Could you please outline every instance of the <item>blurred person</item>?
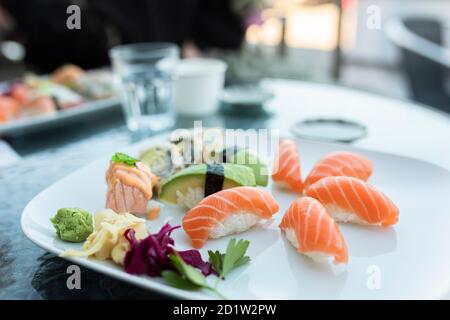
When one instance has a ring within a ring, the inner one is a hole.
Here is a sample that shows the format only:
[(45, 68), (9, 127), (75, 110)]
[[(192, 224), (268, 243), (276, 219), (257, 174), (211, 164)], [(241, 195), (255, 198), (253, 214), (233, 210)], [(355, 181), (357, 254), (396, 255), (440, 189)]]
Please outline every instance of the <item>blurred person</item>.
[[(164, 41), (175, 43), (182, 47), (187, 56), (195, 56), (208, 49), (239, 49), (244, 38), (245, 31), (242, 12), (246, 11), (245, 7), (236, 5), (237, 1), (227, 0), (135, 0), (131, 1), (107, 0), (74, 1), (58, 0), (0, 0), (0, 4), (14, 20), (14, 31), (8, 36), (22, 43), (26, 50), (25, 62), (37, 72), (49, 72), (61, 65), (70, 62), (87, 69), (101, 67), (109, 64), (108, 51), (113, 45), (140, 42)], [(65, 12), (70, 4), (78, 4), (81, 9), (81, 30), (69, 30), (66, 26), (66, 20), (70, 15)]]

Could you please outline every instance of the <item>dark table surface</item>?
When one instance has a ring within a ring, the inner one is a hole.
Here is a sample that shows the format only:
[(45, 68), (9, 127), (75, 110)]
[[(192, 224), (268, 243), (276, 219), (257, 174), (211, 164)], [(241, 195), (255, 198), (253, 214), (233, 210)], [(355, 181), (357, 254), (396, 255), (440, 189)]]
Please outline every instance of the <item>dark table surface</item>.
[[(27, 239), (20, 227), (20, 216), (25, 206), (35, 195), (60, 178), (101, 156), (112, 153), (119, 148), (144, 138), (128, 133), (119, 109), (107, 115), (103, 115), (101, 121), (90, 121), (80, 122), (43, 132), (7, 139), (7, 142), (24, 158), (18, 164), (0, 169), (0, 299), (118, 299), (125, 298), (164, 299), (163, 295), (144, 290), (85, 268), (81, 268), (83, 282), (80, 290), (68, 290), (66, 283), (68, 276), (67, 269), (69, 263), (53, 254), (48, 253)], [(272, 118), (266, 113), (248, 116), (238, 115), (234, 116), (223, 114), (203, 119), (203, 126), (223, 126), (229, 128), (265, 128), (271, 126)], [(193, 119), (178, 118), (176, 127), (192, 127)]]

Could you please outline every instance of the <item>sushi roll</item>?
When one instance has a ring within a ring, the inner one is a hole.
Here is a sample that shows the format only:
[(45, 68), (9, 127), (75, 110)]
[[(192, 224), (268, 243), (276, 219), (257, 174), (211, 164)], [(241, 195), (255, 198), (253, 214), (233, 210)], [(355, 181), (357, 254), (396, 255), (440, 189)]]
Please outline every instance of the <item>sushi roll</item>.
[(300, 159), (296, 144), (293, 140), (284, 139), (280, 141), (272, 172), (272, 179), (276, 185), (286, 188), (297, 193), (302, 193), (303, 189), (303, 184), (301, 174)]
[(76, 77), (72, 80), (68, 74), (69, 80), (69, 87), (81, 95), (90, 99), (95, 100), (104, 99), (112, 97), (116, 95), (117, 93), (114, 87), (114, 78), (110, 71), (106, 70), (95, 70), (82, 73), (80, 77)]
[(247, 230), (263, 219), (269, 219), (278, 211), (279, 207), (276, 201), (268, 191), (263, 190), (253, 187), (237, 187), (218, 192), (211, 195), (202, 200), (199, 204), (185, 214), (182, 221), (182, 227), (191, 240), (194, 248), (201, 248), (207, 239), (214, 239), (226, 236), (231, 234), (240, 233)]
[(10, 97), (6, 96), (0, 95), (0, 123), (5, 122), (7, 122), (14, 119), (17, 115), (19, 109), (19, 105), (16, 100)]
[(285, 213), (279, 226), (284, 232), (286, 237), (299, 252), (309, 257), (318, 262), (327, 262), (333, 256), (335, 264), (342, 263), (346, 264), (348, 261), (348, 257), (346, 244), (338, 226), (331, 216), (327, 212), (323, 205), (316, 200), (310, 197), (302, 197), (294, 202)]
[(22, 111), (22, 115), (27, 116), (35, 116), (54, 113), (58, 110), (55, 101), (49, 96), (41, 95), (32, 98), (27, 101), (23, 106)]
[(320, 180), (309, 187), (306, 191), (306, 195), (314, 198), (321, 202), (334, 219), (338, 222), (347, 222), (366, 225), (374, 225), (389, 226), (397, 223), (399, 218), (399, 210), (395, 205), (388, 197), (366, 182), (356, 178), (350, 177), (328, 177)]
[(345, 176), (357, 178), (366, 181), (371, 175), (373, 170), (373, 166), (371, 161), (362, 155), (351, 152), (340, 151), (338, 152), (334, 152), (327, 155), (317, 162), (304, 182), (304, 187), (306, 190), (309, 186), (323, 178), (333, 176)]
[(31, 94), (31, 90), (30, 87), (23, 83), (17, 82), (12, 85), (9, 91), (10, 96), (17, 101), (20, 105), (24, 105), (29, 99)]
[(41, 82), (35, 89), (33, 87), (32, 96), (36, 97), (43, 96), (53, 100), (56, 104), (58, 109), (65, 109), (77, 106), (83, 103), (83, 97), (74, 91), (65, 86), (56, 84), (49, 82)]
[(175, 146), (182, 158), (184, 163), (189, 165), (193, 164), (216, 163), (217, 156), (223, 148), (224, 142), (224, 130), (220, 128), (194, 128), (192, 129), (178, 129), (173, 131), (170, 138), (170, 143)]
[(145, 164), (133, 158), (121, 153), (116, 153), (110, 162), (106, 175), (107, 188), (106, 203), (106, 208), (111, 209), (118, 213), (122, 213), (127, 212), (135, 214), (146, 214), (148, 211), (148, 203), (153, 194), (152, 187), (156, 182), (156, 178)]
[(54, 71), (51, 75), (51, 81), (58, 84), (64, 85), (69, 87), (73, 87), (76, 82), (77, 81), (83, 77), (85, 73), (81, 68), (75, 65), (69, 64), (60, 67)]
[(161, 201), (189, 208), (193, 207), (205, 197), (222, 190), (239, 186), (255, 186), (256, 184), (254, 175), (252, 170), (246, 166), (231, 164), (200, 164), (198, 165), (193, 165), (180, 171), (163, 182), (159, 196)]
[(140, 161), (144, 163), (151, 169), (153, 173), (159, 177), (166, 177), (170, 176), (173, 172), (173, 168), (171, 158), (170, 148), (166, 146), (157, 146), (148, 149), (141, 153), (139, 157)]

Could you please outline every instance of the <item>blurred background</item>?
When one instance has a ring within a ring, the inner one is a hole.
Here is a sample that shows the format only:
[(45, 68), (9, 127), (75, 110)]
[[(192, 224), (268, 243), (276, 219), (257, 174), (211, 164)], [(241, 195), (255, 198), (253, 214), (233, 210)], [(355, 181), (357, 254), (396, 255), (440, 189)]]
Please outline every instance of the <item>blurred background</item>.
[[(149, 41), (170, 41), (178, 44), (184, 57), (204, 56), (221, 58), (228, 63), (227, 82), (244, 81), (270, 77), (296, 79), (334, 83), (401, 99), (409, 99), (450, 112), (449, 50), (450, 42), (450, 0), (151, 0), (119, 1), (115, 0), (67, 1), (61, 0), (0, 0), (0, 81), (22, 76), (24, 72), (48, 73), (65, 63), (73, 63), (85, 69), (97, 68), (109, 65), (108, 49), (116, 44)], [(72, 3), (79, 5), (82, 13), (82, 30), (69, 30), (65, 27), (67, 18), (66, 7)]]

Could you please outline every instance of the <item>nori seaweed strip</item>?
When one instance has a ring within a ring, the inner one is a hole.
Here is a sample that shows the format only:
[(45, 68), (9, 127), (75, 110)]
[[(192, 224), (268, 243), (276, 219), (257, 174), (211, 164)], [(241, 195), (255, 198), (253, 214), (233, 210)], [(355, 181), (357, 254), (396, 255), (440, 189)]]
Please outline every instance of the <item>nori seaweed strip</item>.
[(53, 102), (55, 105), (55, 107), (57, 111), (61, 111), (63, 109), (59, 100), (56, 96), (52, 95), (50, 97)]
[(222, 155), (222, 159), (223, 163), (227, 163), (230, 157), (234, 155), (239, 151), (243, 149), (242, 148), (235, 145), (234, 146), (223, 149)]
[(191, 163), (195, 163), (195, 156), (196, 152), (195, 147), (194, 138), (190, 139), (190, 145), (191, 159)]
[(224, 172), (224, 168), (222, 164), (207, 164), (206, 171), (204, 196), (206, 197), (217, 192), (221, 191), (223, 188), (223, 184), (225, 179)]

